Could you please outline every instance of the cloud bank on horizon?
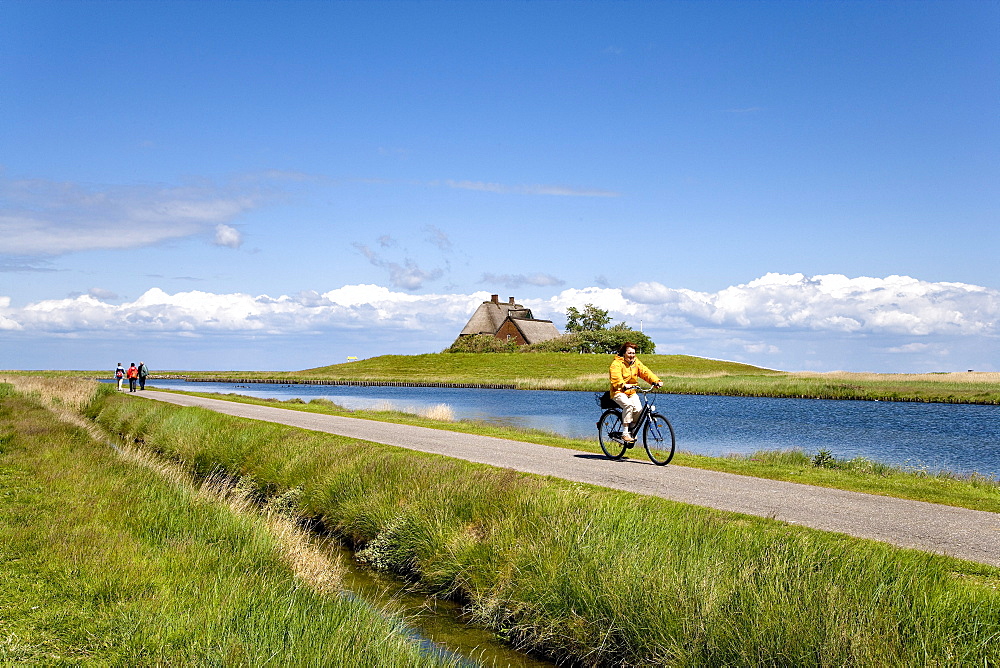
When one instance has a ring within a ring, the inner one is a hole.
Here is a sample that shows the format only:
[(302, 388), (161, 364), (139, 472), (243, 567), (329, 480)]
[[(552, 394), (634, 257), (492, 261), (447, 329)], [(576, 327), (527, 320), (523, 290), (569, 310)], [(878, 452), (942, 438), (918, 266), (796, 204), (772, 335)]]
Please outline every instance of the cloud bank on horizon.
[[(613, 317), (651, 334), (661, 353), (683, 353), (753, 362), (777, 368), (810, 368), (802, 356), (802, 346), (824, 350), (832, 344), (875, 347), (886, 356), (929, 358), (930, 364), (916, 370), (957, 369), (954, 363), (975, 360), (978, 370), (994, 370), (989, 361), (1000, 340), (1000, 290), (959, 283), (933, 283), (899, 275), (882, 278), (770, 273), (756, 280), (712, 293), (671, 288), (655, 282), (641, 282), (625, 288), (568, 288), (548, 298), (521, 300), (540, 317), (565, 325), (565, 309), (590, 303), (608, 310)], [(389, 352), (401, 336), (424, 343), (421, 352), (436, 352), (450, 344), (480, 302), (490, 298), (487, 292), (417, 295), (367, 283), (318, 292), (276, 296), (190, 291), (169, 294), (158, 288), (149, 289), (136, 300), (117, 304), (97, 292), (64, 299), (38, 301), (15, 309), (9, 297), (0, 297), (0, 329), (24, 335), (51, 337), (100, 336), (109, 333), (134, 332), (133, 337), (149, 339), (180, 338), (190, 340), (208, 336), (249, 335), (280, 341), (300, 337), (362, 336), (375, 351)], [(968, 350), (980, 347), (986, 355), (970, 358)]]

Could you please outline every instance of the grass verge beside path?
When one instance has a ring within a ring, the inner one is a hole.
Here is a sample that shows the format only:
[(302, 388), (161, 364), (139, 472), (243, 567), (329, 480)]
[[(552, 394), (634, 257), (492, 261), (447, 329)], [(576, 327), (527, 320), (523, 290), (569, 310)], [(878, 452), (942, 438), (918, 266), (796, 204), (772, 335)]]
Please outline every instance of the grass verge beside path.
[[(861, 458), (850, 460), (823, 460), (821, 467), (814, 464), (816, 456), (798, 450), (757, 452), (747, 456), (711, 457), (697, 455), (680, 450), (672, 461), (671, 466), (684, 466), (751, 476), (948, 505), (991, 512), (1000, 512), (1000, 480), (991, 477), (900, 469)], [(249, 404), (277, 406), (295, 410), (420, 426), (450, 431), (470, 433), (602, 454), (596, 440), (571, 439), (542, 431), (500, 426), (470, 421), (443, 421), (395, 411), (361, 410), (348, 410), (320, 398), (307, 403), (297, 399), (282, 401), (249, 397), (235, 394), (179, 392), (185, 394)], [(642, 459), (646, 456), (641, 450), (631, 456)]]
[(514, 642), (583, 666), (714, 665), (990, 665), (1000, 662), (1000, 569), (774, 522), (344, 438), (129, 397), (105, 389), (85, 412), (111, 431), (205, 475), (221, 471), (253, 481), (261, 499), (294, 494), (300, 509), (352, 543), (366, 563), (409, 577), (424, 590), (464, 601), (472, 615)]
[[(276, 661), (281, 665), (421, 666), (454, 665), (422, 654), (397, 625), (356, 601), (317, 592), (294, 574), (285, 549), (258, 518), (236, 514), (210, 495), (123, 458), (79, 428), (58, 421), (37, 400), (12, 392), (10, 384), (0, 388), (0, 665), (263, 665)], [(336, 574), (336, 570), (320, 565), (325, 575)]]

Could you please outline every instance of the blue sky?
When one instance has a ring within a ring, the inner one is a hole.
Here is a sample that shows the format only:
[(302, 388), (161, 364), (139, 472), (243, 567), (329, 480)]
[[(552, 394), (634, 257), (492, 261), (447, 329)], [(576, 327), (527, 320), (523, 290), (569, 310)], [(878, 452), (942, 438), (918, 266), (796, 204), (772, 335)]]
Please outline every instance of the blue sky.
[(1000, 2), (56, 2), (12, 0), (0, 8), (0, 368), (101, 368), (143, 359), (154, 369), (301, 369), (381, 354), (436, 352), (448, 346), (481, 300), (513, 296), (562, 328), (567, 307), (593, 303), (652, 336), (659, 352), (722, 358), (788, 370), (925, 371), (1000, 370)]

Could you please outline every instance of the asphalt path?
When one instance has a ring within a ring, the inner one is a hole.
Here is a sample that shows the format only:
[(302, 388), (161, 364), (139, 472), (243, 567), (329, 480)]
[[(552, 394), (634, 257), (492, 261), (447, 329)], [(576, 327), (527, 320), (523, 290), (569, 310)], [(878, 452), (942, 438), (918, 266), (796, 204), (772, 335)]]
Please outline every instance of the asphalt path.
[(484, 436), (353, 418), (324, 415), (280, 408), (146, 390), (138, 396), (184, 406), (198, 406), (233, 416), (271, 422), (517, 470), (591, 484), (718, 509), (774, 519), (794, 524), (946, 555), (1000, 567), (1000, 514), (928, 503), (670, 465), (661, 468), (644, 459), (610, 460), (602, 455)]

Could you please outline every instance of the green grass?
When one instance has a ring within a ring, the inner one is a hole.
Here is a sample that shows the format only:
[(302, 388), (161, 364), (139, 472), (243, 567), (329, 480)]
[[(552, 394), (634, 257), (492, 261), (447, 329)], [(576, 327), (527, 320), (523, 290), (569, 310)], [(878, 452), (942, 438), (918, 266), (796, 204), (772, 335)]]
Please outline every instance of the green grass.
[[(749, 455), (733, 455), (725, 457), (707, 457), (679, 450), (670, 465), (697, 468), (928, 502), (1000, 513), (1000, 481), (996, 477), (893, 467), (862, 458), (829, 461), (823, 466), (813, 465), (817, 454), (799, 450), (777, 451), (759, 451)], [(601, 454), (596, 438), (591, 440), (571, 439), (547, 432), (473, 421), (441, 421), (398, 411), (348, 410), (322, 399), (315, 399), (307, 403), (299, 399), (283, 401), (248, 397), (243, 395), (190, 392), (179, 393), (257, 405), (275, 405), (288, 409), (427, 427), (437, 429), (490, 436)], [(642, 459), (646, 455), (641, 451), (631, 456)]]
[[(292, 372), (200, 372), (185, 374), (189, 377), (227, 377), (253, 379), (272, 378), (283, 380), (381, 380), (413, 382), (490, 383), (515, 384), (526, 388), (573, 389), (587, 389), (605, 381), (611, 357), (604, 355), (583, 355), (560, 353), (509, 353), (505, 354), (441, 353), (418, 355), (387, 355), (354, 362)], [(655, 369), (665, 369), (674, 374), (701, 375), (723, 373), (734, 375), (767, 375), (781, 373), (746, 365), (681, 355), (653, 355), (642, 358)]]
[[(918, 374), (874, 374), (852, 373), (812, 374), (782, 372), (749, 365), (682, 355), (646, 355), (642, 360), (665, 381), (666, 391), (674, 393), (772, 397), (1000, 404), (1000, 373)], [(409, 356), (389, 355), (354, 362), (292, 372), (201, 371), (176, 374), (191, 378), (256, 380), (271, 379), (293, 382), (307, 380), (348, 381), (380, 381), (509, 384), (522, 389), (606, 390), (609, 356), (556, 353), (441, 353)]]
[[(641, 359), (665, 381), (666, 391), (674, 393), (743, 396), (963, 403), (1000, 405), (1000, 373), (878, 374), (840, 372), (827, 374), (789, 373), (742, 364), (683, 355), (646, 355)], [(543, 389), (596, 391), (607, 389), (607, 371), (611, 356), (558, 353), (439, 353), (418, 355), (387, 355), (354, 362), (297, 371), (198, 371), (154, 372), (164, 376), (206, 379), (304, 381), (392, 381), (421, 383), (508, 384), (523, 389)], [(15, 374), (83, 375), (87, 377), (110, 377), (111, 372), (4, 372)]]
[(255, 492), (264, 500), (295, 490), (302, 510), (345, 538), (368, 564), (405, 576), (430, 593), (463, 601), (471, 615), (516, 643), (580, 665), (991, 665), (1000, 661), (1000, 569), (779, 523), (343, 438), (128, 397), (105, 389), (86, 412), (109, 430), (205, 475), (219, 470), (254, 481)]
[(430, 666), (444, 663), (421, 653), (395, 622), (355, 601), (314, 589), (293, 571), (287, 550), (256, 516), (234, 513), (228, 506), (149, 467), (123, 458), (79, 428), (60, 422), (36, 400), (11, 392), (11, 385), (0, 385), (0, 665), (279, 665)]

